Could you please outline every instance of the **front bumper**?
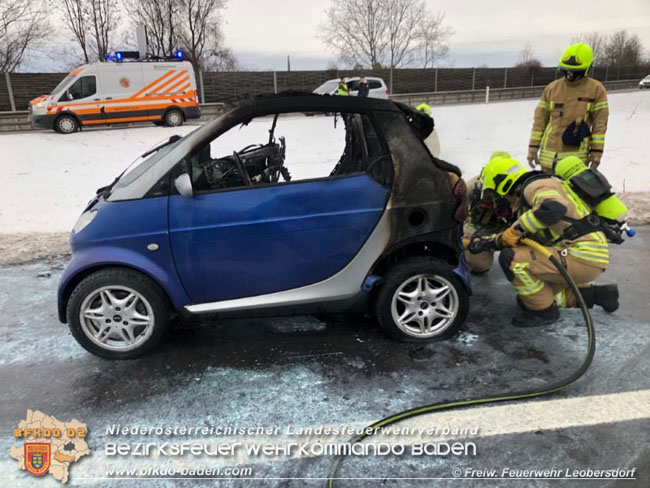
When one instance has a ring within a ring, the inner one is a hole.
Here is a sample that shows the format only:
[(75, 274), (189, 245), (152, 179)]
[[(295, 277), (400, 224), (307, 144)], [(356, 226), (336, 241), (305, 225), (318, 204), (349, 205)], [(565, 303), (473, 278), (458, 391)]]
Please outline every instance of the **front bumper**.
[(54, 129), (54, 122), (55, 116), (47, 114), (41, 115), (35, 115), (30, 112), (29, 117), (32, 126), (36, 128), (49, 129)]

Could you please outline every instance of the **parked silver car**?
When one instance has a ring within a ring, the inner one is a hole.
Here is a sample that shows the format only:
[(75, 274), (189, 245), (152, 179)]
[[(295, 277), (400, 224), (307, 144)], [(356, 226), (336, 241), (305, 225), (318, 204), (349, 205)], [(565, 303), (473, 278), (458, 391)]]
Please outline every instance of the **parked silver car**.
[(650, 75), (648, 75), (642, 79), (639, 83), (639, 89), (643, 89), (646, 88), (650, 89)]

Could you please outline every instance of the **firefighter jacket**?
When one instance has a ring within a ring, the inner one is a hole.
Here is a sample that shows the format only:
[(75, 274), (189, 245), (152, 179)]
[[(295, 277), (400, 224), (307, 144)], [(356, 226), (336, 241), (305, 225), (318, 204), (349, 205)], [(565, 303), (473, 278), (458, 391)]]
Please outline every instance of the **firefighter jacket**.
[(602, 232), (593, 232), (572, 240), (562, 239), (563, 232), (571, 224), (562, 218), (580, 219), (590, 214), (591, 210), (571, 188), (569, 183), (558, 178), (546, 175), (537, 175), (529, 178), (524, 184), (520, 195), (522, 202), (519, 219), (513, 224), (522, 229), (542, 244), (553, 247), (589, 264), (605, 270), (609, 263), (609, 256), (608, 245), (605, 236)]
[(338, 85), (336, 94), (338, 95), (347, 96), (349, 95), (349, 88), (346, 82), (340, 81)]
[[(574, 155), (586, 162), (589, 152), (602, 152), (604, 148), (605, 136), (609, 114), (606, 89), (600, 82), (592, 78), (586, 77), (571, 83), (564, 78), (553, 81), (546, 86), (535, 111), (534, 121), (529, 144), (533, 148), (540, 148), (540, 164), (545, 171), (552, 172), (553, 160)], [(577, 145), (567, 145), (563, 140), (563, 135), (569, 126), (573, 123), (576, 130), (581, 126), (583, 121), (592, 133)]]

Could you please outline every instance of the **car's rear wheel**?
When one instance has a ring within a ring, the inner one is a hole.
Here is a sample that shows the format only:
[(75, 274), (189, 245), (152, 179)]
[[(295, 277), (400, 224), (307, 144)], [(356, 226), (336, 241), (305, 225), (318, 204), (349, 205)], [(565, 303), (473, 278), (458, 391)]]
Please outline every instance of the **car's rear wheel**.
[(173, 109), (168, 111), (165, 115), (164, 120), (166, 126), (173, 127), (181, 126), (183, 124), (184, 120), (182, 113), (179, 110)]
[(54, 124), (54, 129), (58, 132), (62, 134), (68, 134), (73, 133), (79, 130), (79, 124), (76, 118), (70, 115), (60, 115), (56, 120)]
[(469, 308), (469, 297), (465, 287), (447, 263), (431, 257), (415, 257), (406, 259), (392, 267), (386, 275), (384, 284), (379, 291), (375, 305), (376, 314), (381, 327), (391, 336), (401, 341), (414, 342), (440, 340), (452, 336), (464, 322)]
[(98, 271), (83, 279), (76, 287), (72, 293), (67, 306), (67, 317), (70, 330), (77, 341), (88, 351), (106, 359), (131, 359), (147, 353), (162, 339), (168, 327), (170, 316), (170, 309), (165, 294), (153, 280), (135, 271), (121, 268), (112, 268)]

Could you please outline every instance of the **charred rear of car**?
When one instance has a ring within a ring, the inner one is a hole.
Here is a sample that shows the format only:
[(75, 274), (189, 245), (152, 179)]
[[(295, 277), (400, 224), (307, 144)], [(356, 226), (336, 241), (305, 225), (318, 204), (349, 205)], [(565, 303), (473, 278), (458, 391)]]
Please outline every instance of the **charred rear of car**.
[[(147, 351), (161, 338), (172, 313), (181, 311), (232, 316), (309, 313), (314, 311), (341, 310), (354, 303), (363, 303), (392, 337), (410, 341), (437, 340), (453, 334), (465, 319), (470, 291), (460, 241), (465, 185), (457, 168), (433, 157), (422, 142), (434, 125), (410, 109), (385, 100), (295, 94), (260, 97), (247, 101), (167, 148), (167, 152), (118, 179), (107, 199), (100, 195), (88, 210), (95, 213), (91, 223), (72, 235), (73, 258), (62, 278), (59, 293), (59, 316), (70, 325), (76, 339), (90, 351), (106, 358), (133, 358)], [(304, 130), (305, 120), (317, 125), (317, 131)], [(303, 112), (337, 114), (305, 118)], [(120, 313), (131, 301), (137, 302), (128, 313)], [(241, 144), (244, 129), (254, 134)]]

